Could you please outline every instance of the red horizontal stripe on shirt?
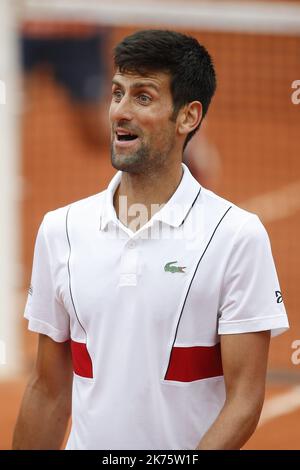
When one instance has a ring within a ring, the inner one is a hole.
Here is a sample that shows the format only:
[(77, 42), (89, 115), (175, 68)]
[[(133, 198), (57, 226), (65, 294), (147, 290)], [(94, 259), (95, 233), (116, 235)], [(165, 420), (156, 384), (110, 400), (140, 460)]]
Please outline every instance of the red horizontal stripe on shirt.
[(172, 349), (169, 366), (166, 375), (165, 380), (172, 380), (176, 381), (187, 382), (219, 376), (223, 376), (220, 342), (214, 346), (208, 347), (204, 346), (182, 347), (173, 347)]
[(73, 369), (76, 375), (83, 377), (89, 378), (93, 378), (93, 370), (91, 358), (88, 351), (85, 343), (81, 343), (71, 340), (71, 349), (72, 355)]

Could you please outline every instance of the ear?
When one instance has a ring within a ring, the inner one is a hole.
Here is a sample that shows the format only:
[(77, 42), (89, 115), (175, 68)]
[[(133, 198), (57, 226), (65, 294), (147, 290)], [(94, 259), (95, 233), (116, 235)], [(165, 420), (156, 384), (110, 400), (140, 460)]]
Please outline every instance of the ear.
[(193, 101), (184, 106), (178, 113), (177, 122), (177, 130), (180, 135), (186, 136), (198, 126), (202, 118), (202, 104), (198, 101)]

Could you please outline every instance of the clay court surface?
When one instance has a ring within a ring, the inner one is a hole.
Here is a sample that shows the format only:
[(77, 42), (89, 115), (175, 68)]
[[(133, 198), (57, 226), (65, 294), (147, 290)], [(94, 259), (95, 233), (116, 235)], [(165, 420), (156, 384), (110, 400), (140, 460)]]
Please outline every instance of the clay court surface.
[[(292, 362), (292, 341), (300, 340), (299, 293), (300, 165), (299, 161), (300, 107), (291, 103), (291, 83), (299, 77), (299, 61), (300, 39), (295, 37), (280, 37), (216, 33), (192, 33), (205, 44), (214, 57), (219, 79), (219, 90), (208, 117), (207, 136), (218, 150), (221, 160), (221, 173), (215, 190), (221, 195), (259, 214), (269, 233), (291, 327), (288, 332), (272, 341), (265, 407), (266, 416), (245, 448), (250, 449), (300, 449), (300, 366)], [(16, 294), (20, 300), (20, 326), (24, 332), (21, 347), (24, 373), (14, 381), (0, 384), (0, 449), (10, 449), (12, 431), (24, 387), (34, 360), (36, 341), (34, 335), (26, 332), (26, 324), (21, 318), (30, 277), (34, 241), (38, 227), (45, 212), (104, 189), (114, 172), (111, 167), (108, 147), (96, 148), (86, 142), (79, 131), (78, 116), (64, 89), (56, 84), (46, 71), (33, 74), (27, 82), (22, 120), (22, 171), (23, 183), (22, 218), (22, 256), (24, 288)], [(133, 30), (118, 29), (113, 32), (112, 44)]]

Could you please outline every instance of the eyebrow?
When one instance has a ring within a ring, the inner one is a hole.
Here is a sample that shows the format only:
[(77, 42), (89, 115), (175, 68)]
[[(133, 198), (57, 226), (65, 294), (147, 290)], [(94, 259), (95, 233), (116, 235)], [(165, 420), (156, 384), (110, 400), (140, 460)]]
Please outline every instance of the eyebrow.
[[(130, 87), (131, 89), (144, 88), (152, 88), (156, 91), (159, 92), (159, 87), (153, 83), (152, 83), (140, 81), (133, 83)], [(112, 82), (112, 84), (114, 84), (118, 86), (123, 87), (123, 85), (115, 79), (113, 79)]]

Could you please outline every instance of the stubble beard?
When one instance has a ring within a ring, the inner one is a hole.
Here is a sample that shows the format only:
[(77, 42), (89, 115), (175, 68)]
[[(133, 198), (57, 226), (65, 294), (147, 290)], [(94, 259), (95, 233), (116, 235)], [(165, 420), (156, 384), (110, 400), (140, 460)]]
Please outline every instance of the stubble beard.
[(113, 142), (111, 145), (111, 159), (112, 165), (115, 169), (127, 172), (137, 173), (141, 173), (145, 167), (147, 163), (147, 157), (149, 154), (149, 147), (143, 143), (138, 150), (132, 153), (117, 153), (114, 149)]
[(170, 136), (166, 136), (166, 141), (161, 145), (163, 152), (152, 148), (151, 143), (142, 142), (139, 148), (135, 152), (126, 154), (125, 152), (121, 154), (116, 153), (114, 149), (113, 143), (111, 143), (111, 159), (112, 165), (115, 169), (135, 174), (147, 174), (156, 173), (161, 168), (167, 164), (169, 155), (173, 148), (175, 143), (173, 134), (171, 139)]

